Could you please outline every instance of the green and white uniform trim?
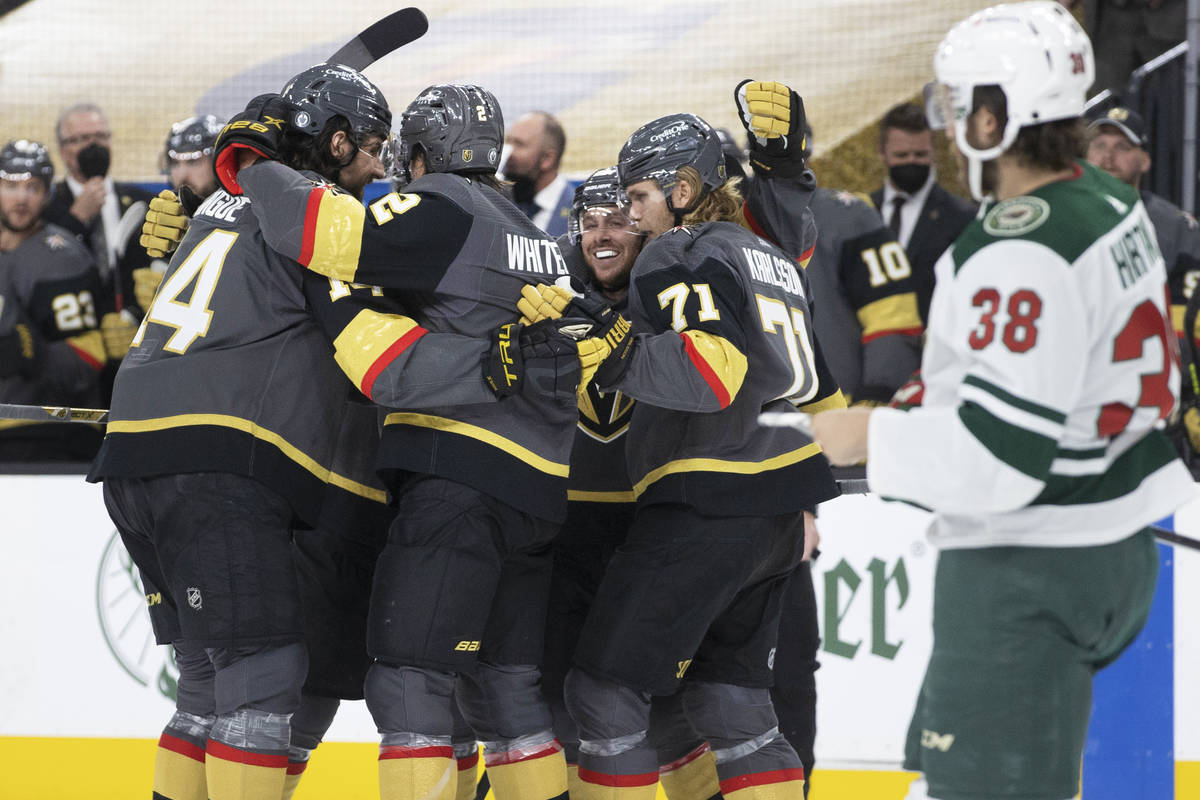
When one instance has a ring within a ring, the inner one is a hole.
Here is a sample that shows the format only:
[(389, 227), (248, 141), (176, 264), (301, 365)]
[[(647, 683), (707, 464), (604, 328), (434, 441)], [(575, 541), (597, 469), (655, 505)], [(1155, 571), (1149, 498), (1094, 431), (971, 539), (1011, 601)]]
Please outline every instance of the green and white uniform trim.
[(1076, 176), (983, 210), (939, 262), (923, 361), (925, 405), (908, 411), (877, 409), (870, 421), (867, 477), (874, 492), (931, 508), (937, 516), (930, 537), (941, 547), (1034, 546), (1079, 546), (1112, 543), (1167, 515), (1194, 495), (1197, 489), (1159, 428), (1180, 389), (1165, 288), (1166, 273), (1149, 218), (1135, 190), (1080, 162)]

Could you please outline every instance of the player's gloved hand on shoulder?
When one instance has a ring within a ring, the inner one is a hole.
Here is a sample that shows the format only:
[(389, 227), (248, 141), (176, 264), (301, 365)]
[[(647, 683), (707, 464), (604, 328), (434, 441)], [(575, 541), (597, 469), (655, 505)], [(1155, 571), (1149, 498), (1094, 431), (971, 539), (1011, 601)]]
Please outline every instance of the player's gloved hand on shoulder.
[(145, 216), (140, 243), (152, 258), (167, 258), (176, 248), (189, 228), (189, 220), (184, 208), (177, 197), (172, 191), (163, 189), (157, 197), (151, 199)]
[(524, 286), (517, 307), (522, 316), (522, 324), (532, 324), (543, 320), (569, 318), (577, 321), (570, 326), (560, 326), (560, 330), (579, 339), (592, 334), (588, 328), (592, 325), (605, 325), (611, 312), (608, 302), (595, 293), (580, 293), (559, 285), (537, 284)]
[(635, 342), (631, 323), (623, 316), (613, 311), (607, 322), (593, 331), (591, 335), (579, 342), (579, 349), (584, 385), (594, 382), (601, 387), (611, 386), (619, 380), (629, 366)]
[(274, 159), (283, 139), (291, 106), (279, 94), (262, 94), (252, 100), (243, 111), (231, 118), (219, 134), (214, 146), (213, 161), (215, 174), (220, 186), (232, 195), (239, 195), (243, 192), (236, 179), (242, 154), (248, 152), (267, 159)]
[(511, 323), (499, 327), (491, 333), (489, 349), (482, 362), (484, 380), (498, 397), (503, 398), (522, 393), (554, 397), (561, 400), (573, 400), (580, 381), (581, 370), (576, 340), (560, 331), (555, 321), (548, 320), (530, 325)]
[(0, 335), (0, 378), (8, 378), (18, 375), (29, 377), (36, 373), (39, 365), (41, 352), (41, 338), (31, 324), (22, 314), (8, 332)]
[(735, 99), (741, 120), (749, 135), (750, 161), (757, 174), (763, 177), (790, 178), (800, 174), (806, 169), (807, 145), (805, 133), (805, 115), (803, 102), (798, 93), (781, 83), (770, 81), (753, 81), (746, 78), (735, 88)]

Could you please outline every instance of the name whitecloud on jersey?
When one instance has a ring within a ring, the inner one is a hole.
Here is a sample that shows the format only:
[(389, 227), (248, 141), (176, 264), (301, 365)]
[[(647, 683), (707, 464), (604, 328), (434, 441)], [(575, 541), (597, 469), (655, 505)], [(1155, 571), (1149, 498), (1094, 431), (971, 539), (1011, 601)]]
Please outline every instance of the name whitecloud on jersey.
[(506, 232), (507, 264), (509, 271), (522, 271), (536, 274), (567, 275), (568, 273), (565, 261), (556, 243), (549, 239), (539, 239)]

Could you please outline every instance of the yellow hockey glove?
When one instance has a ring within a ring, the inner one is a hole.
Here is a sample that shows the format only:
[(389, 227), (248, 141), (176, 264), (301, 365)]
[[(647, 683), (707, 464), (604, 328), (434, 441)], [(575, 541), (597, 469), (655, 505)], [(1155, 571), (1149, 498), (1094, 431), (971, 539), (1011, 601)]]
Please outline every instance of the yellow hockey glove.
[(164, 273), (152, 268), (146, 267), (133, 270), (132, 275), (134, 283), (134, 293), (137, 304), (144, 310), (148, 310), (164, 277)]
[(123, 358), (130, 348), (132, 340), (139, 326), (130, 318), (122, 312), (111, 312), (106, 314), (101, 318), (100, 329), (107, 357), (111, 360), (119, 360)]
[(748, 79), (742, 81), (735, 90), (735, 99), (741, 120), (750, 135), (750, 160), (757, 173), (767, 177), (794, 177), (805, 169), (809, 149), (805, 131), (806, 123), (803, 101), (797, 93), (784, 84), (772, 81), (752, 81)]
[(152, 258), (164, 258), (174, 251), (188, 230), (189, 221), (176, 195), (169, 190), (163, 190), (159, 195), (151, 200), (146, 214), (140, 243)]

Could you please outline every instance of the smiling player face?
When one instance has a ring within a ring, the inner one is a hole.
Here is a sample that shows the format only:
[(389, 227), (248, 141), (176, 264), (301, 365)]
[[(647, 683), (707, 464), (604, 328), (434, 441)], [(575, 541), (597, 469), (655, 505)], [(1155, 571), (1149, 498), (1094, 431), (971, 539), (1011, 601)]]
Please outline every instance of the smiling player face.
[(596, 283), (606, 290), (617, 290), (627, 286), (631, 269), (642, 245), (643, 239), (634, 223), (616, 206), (595, 206), (585, 210), (580, 218), (581, 245), (585, 259), (594, 276)]

